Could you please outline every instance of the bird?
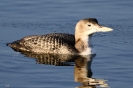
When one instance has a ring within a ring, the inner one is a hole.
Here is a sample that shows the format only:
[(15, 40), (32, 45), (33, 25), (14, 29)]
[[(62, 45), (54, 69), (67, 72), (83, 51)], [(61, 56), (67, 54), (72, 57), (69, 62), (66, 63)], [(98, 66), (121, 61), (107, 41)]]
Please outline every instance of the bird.
[(85, 55), (96, 54), (96, 52), (95, 52), (92, 44), (91, 43), (91, 39), (93, 34), (97, 32), (108, 32), (113, 30), (112, 28), (104, 26), (99, 25), (98, 20), (95, 18), (85, 18), (78, 21), (75, 27), (75, 34), (63, 33), (53, 33), (41, 35), (33, 35), (27, 36), (21, 39), (14, 41), (10, 43), (5, 44), (10, 47), (15, 51), (20, 52), (26, 52), (40, 54), (46, 53), (47, 54), (63, 54), (80, 55)]

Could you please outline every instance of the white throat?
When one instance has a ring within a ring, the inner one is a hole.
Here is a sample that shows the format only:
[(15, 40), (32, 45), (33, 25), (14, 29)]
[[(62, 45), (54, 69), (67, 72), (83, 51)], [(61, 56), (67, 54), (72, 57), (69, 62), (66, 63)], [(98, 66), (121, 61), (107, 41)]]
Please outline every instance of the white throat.
[(84, 50), (86, 51), (81, 52), (80, 55), (87, 55), (92, 54), (96, 54), (96, 52), (94, 48), (93, 49), (92, 41), (91, 40), (92, 36), (87, 36), (90, 38), (87, 38), (87, 41), (86, 39), (88, 47)]
[(79, 52), (80, 55), (87, 55), (92, 54), (96, 54), (96, 52), (93, 47), (91, 43), (91, 35), (89, 36), (83, 36), (79, 38), (76, 42), (75, 47)]

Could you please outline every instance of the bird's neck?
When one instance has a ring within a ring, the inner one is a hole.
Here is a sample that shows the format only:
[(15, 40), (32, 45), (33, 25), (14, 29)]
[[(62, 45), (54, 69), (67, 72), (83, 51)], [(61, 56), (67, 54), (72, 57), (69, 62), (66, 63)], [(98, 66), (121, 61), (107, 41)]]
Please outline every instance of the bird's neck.
[(91, 34), (89, 37), (88, 35), (86, 36), (82, 35), (84, 36), (76, 36), (75, 34), (75, 47), (79, 53), (83, 53), (88, 54), (90, 53), (91, 55), (91, 49), (92, 45), (90, 41), (91, 39)]

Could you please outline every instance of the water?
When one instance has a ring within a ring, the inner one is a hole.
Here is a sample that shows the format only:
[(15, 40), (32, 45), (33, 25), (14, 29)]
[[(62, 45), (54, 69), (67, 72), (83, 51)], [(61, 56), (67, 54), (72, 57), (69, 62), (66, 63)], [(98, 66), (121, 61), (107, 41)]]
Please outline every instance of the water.
[(92, 77), (97, 78), (104, 79), (108, 80), (108, 85), (112, 88), (132, 88), (133, 84), (132, 85), (133, 77), (133, 58), (132, 60), (133, 55), (132, 50), (133, 52), (133, 29), (132, 31), (133, 25), (133, 7), (132, 9), (133, 1), (131, 0), (126, 1), (122, 0), (112, 1), (100, 0), (96, 1), (90, 0), (79, 1), (81, 0), (73, 1), (69, 0), (65, 1), (39, 0), (40, 1), (32, 0), (33, 1), (27, 0), (12, 0), (14, 1), (6, 0), (1, 0), (0, 7), (0, 58), (1, 56), (0, 63), (0, 87), (3, 88), (7, 87), (12, 88), (34, 88), (32, 87), (39, 88), (74, 88), (80, 86), (80, 83), (74, 82), (74, 66), (58, 66), (50, 65), (36, 64), (35, 59), (26, 57), (23, 55), (15, 52), (4, 44), (21, 38), (28, 35), (39, 34), (45, 34), (53, 32), (57, 32), (74, 33), (74, 28), (77, 21), (84, 18), (89, 17), (94, 17), (98, 19), (99, 23), (103, 25), (108, 26), (114, 29), (114, 31), (109, 33), (100, 33), (94, 34), (93, 39), (93, 44), (97, 52), (97, 56), (93, 59), (91, 68), (93, 73)]

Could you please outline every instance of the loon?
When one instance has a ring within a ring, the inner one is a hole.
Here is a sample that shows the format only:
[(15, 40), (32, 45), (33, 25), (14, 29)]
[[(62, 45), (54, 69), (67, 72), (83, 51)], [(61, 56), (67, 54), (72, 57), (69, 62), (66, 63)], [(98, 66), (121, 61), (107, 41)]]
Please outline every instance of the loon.
[(18, 52), (27, 52), (39, 54), (47, 53), (50, 54), (68, 54), (79, 55), (83, 55), (96, 54), (93, 49), (93, 47), (90, 41), (93, 34), (97, 32), (108, 32), (114, 30), (111, 28), (99, 25), (97, 19), (95, 18), (86, 18), (81, 20), (76, 24), (75, 31), (75, 35), (71, 34), (63, 33), (54, 33), (42, 35), (35, 35), (27, 36), (19, 40), (17, 40), (11, 43), (7, 43), (7, 46), (11, 47), (13, 49)]

